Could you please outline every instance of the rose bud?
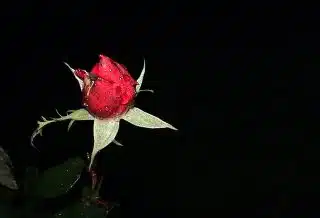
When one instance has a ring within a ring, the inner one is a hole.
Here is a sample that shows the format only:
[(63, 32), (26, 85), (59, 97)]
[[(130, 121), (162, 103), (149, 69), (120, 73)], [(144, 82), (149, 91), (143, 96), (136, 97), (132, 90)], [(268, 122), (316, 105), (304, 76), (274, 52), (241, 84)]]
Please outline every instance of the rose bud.
[(126, 67), (105, 56), (100, 55), (100, 61), (96, 64), (90, 72), (80, 69), (75, 70), (65, 63), (78, 81), (83, 97), (83, 103), (86, 109), (81, 109), (69, 111), (70, 113), (65, 116), (56, 113), (61, 117), (48, 120), (42, 116), (42, 121), (38, 121), (38, 127), (33, 133), (31, 137), (31, 143), (33, 146), (33, 140), (37, 135), (42, 133), (43, 127), (54, 122), (67, 120), (71, 120), (68, 127), (68, 131), (74, 122), (74, 121), (85, 120), (93, 121), (93, 134), (94, 140), (89, 167), (90, 170), (96, 154), (112, 142), (118, 145), (123, 145), (115, 139), (119, 129), (120, 120), (124, 120), (136, 126), (151, 129), (168, 128), (178, 130), (170, 124), (138, 108), (133, 106), (133, 102), (138, 93), (145, 91), (154, 91), (150, 90), (140, 90), (145, 72), (145, 63), (138, 79), (135, 81), (128, 72)]

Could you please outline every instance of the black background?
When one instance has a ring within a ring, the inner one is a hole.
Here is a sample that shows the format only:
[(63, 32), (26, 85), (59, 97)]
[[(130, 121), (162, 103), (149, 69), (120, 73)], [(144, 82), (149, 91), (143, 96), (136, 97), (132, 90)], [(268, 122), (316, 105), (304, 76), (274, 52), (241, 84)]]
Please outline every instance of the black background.
[(55, 116), (55, 109), (62, 113), (70, 109), (81, 108), (81, 96), (77, 82), (62, 62), (66, 60), (71, 66), (89, 70), (98, 60), (98, 55), (102, 53), (127, 66), (133, 77), (137, 78), (142, 68), (143, 56), (146, 60), (146, 73), (143, 88), (154, 89), (155, 94), (141, 93), (137, 99), (137, 106), (161, 118), (177, 127), (180, 131), (140, 129), (122, 121), (118, 138), (126, 147), (110, 146), (98, 155), (107, 177), (102, 194), (105, 198), (120, 200), (123, 216), (137, 216), (160, 217), (190, 215), (200, 217), (239, 215), (262, 217), (290, 217), (293, 213), (306, 215), (311, 213), (312, 200), (319, 192), (317, 128), (310, 128), (318, 125), (318, 88), (319, 56), (317, 14), (311, 7), (307, 10), (298, 5), (277, 3), (212, 3), (202, 4), (160, 3), (152, 2), (141, 4), (134, 2), (122, 3), (106, 2), (98, 4), (87, 1), (67, 2), (51, 1), (43, 3), (17, 3), (3, 8), (1, 19), (1, 84), (2, 146), (9, 150), (19, 174), (25, 165), (35, 165), (43, 169), (53, 166), (68, 158), (92, 150), (92, 122), (77, 122), (67, 134), (67, 123), (57, 123), (44, 129), (44, 136), (36, 138), (35, 142), (41, 152), (37, 153), (29, 144), (30, 136), (40, 116)]

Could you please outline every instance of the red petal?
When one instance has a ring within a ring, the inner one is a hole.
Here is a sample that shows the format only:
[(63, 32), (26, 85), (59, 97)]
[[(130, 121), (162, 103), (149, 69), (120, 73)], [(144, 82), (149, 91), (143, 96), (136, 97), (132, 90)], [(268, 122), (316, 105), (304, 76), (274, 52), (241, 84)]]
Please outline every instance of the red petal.
[(82, 81), (87, 75), (86, 71), (85, 71), (81, 69), (76, 69), (78, 70), (74, 70), (76, 71), (74, 72), (76, 76), (80, 78)]

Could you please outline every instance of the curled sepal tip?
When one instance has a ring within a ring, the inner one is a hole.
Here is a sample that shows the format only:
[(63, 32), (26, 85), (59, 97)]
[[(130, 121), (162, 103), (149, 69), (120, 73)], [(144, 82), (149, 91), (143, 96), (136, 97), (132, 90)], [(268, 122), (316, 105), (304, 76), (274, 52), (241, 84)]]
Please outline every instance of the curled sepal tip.
[(143, 80), (145, 73), (145, 59), (143, 59), (143, 68), (138, 79), (137, 78), (137, 83), (138, 83), (136, 87), (136, 91), (137, 93), (139, 92), (143, 82)]
[(71, 126), (72, 126), (75, 121), (76, 120), (71, 120), (68, 125), (68, 131), (70, 131)]
[(64, 62), (63, 62), (69, 69), (71, 71), (78, 82), (81, 90), (83, 89), (84, 84), (82, 80), (76, 76), (75, 71), (68, 63)]
[(124, 145), (116, 140), (113, 140), (113, 144), (114, 143), (119, 146), (124, 146)]
[(38, 126), (36, 130), (33, 133), (31, 137), (31, 145), (34, 146), (33, 139), (38, 135), (42, 136), (42, 129), (47, 125), (54, 122), (67, 120), (71, 120), (71, 125), (69, 122), (68, 130), (69, 130), (73, 122), (77, 120), (93, 120), (94, 118), (84, 109), (78, 109), (80, 110), (76, 110), (70, 111), (70, 114), (65, 115), (67, 116), (62, 116), (56, 109), (56, 111), (59, 116), (58, 118), (52, 118), (49, 120), (44, 117), (40, 117), (42, 118), (42, 121), (39, 121), (37, 122)]

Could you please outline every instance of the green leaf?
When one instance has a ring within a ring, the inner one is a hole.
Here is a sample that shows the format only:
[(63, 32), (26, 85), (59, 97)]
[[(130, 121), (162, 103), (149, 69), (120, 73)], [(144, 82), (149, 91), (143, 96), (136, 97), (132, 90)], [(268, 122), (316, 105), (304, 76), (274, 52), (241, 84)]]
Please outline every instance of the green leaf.
[(26, 195), (30, 194), (32, 195), (33, 188), (34, 182), (35, 184), (38, 178), (39, 174), (38, 168), (34, 167), (29, 166), (31, 167), (27, 167), (25, 171), (23, 187), (23, 191)]
[[(23, 206), (19, 212), (24, 215), (28, 214), (34, 214), (34, 212), (39, 204), (43, 199), (33, 193), (34, 187), (38, 178), (39, 172), (37, 168), (33, 166), (30, 166), (26, 168), (24, 176), (23, 185), (23, 194), (24, 198), (29, 200), (23, 202)], [(39, 211), (37, 211), (37, 214), (40, 215)], [(29, 217), (35, 217), (30, 215)]]
[(106, 216), (106, 210), (103, 208), (98, 207), (95, 205), (87, 205), (83, 202), (78, 202), (74, 204), (73, 204), (60, 212), (59, 212), (54, 215), (54, 217), (59, 218), (105, 218)]
[(3, 202), (9, 203), (14, 201), (18, 194), (18, 191), (10, 189), (6, 187), (0, 185), (0, 205)]
[(115, 138), (118, 132), (119, 128), (119, 120), (116, 119), (104, 120), (95, 119), (94, 122), (93, 132), (94, 138), (94, 144), (90, 162), (89, 169), (91, 169), (91, 166), (97, 153), (111, 143)]
[(10, 158), (6, 153), (2, 147), (0, 147), (0, 185), (2, 185), (6, 186), (6, 187), (14, 190), (18, 189), (18, 186), (15, 180), (11, 171), (12, 165)]
[(78, 157), (79, 158), (71, 158), (62, 164), (55, 167), (49, 169), (40, 174), (36, 181), (32, 185), (31, 190), (30, 190), (33, 195), (45, 198), (53, 198), (66, 193), (73, 187), (80, 177), (81, 173), (85, 166), (84, 160)]
[(140, 109), (136, 107), (134, 107), (128, 111), (122, 119), (123, 119), (132, 124), (139, 127), (149, 128), (153, 129), (158, 128), (169, 128), (174, 130), (178, 130), (176, 128), (160, 119), (148, 113), (143, 111)]
[(13, 206), (11, 205), (1, 204), (0, 202), (0, 217), (3, 218), (9, 218), (13, 217), (11, 218), (17, 217), (16, 214), (17, 216), (17, 212)]

